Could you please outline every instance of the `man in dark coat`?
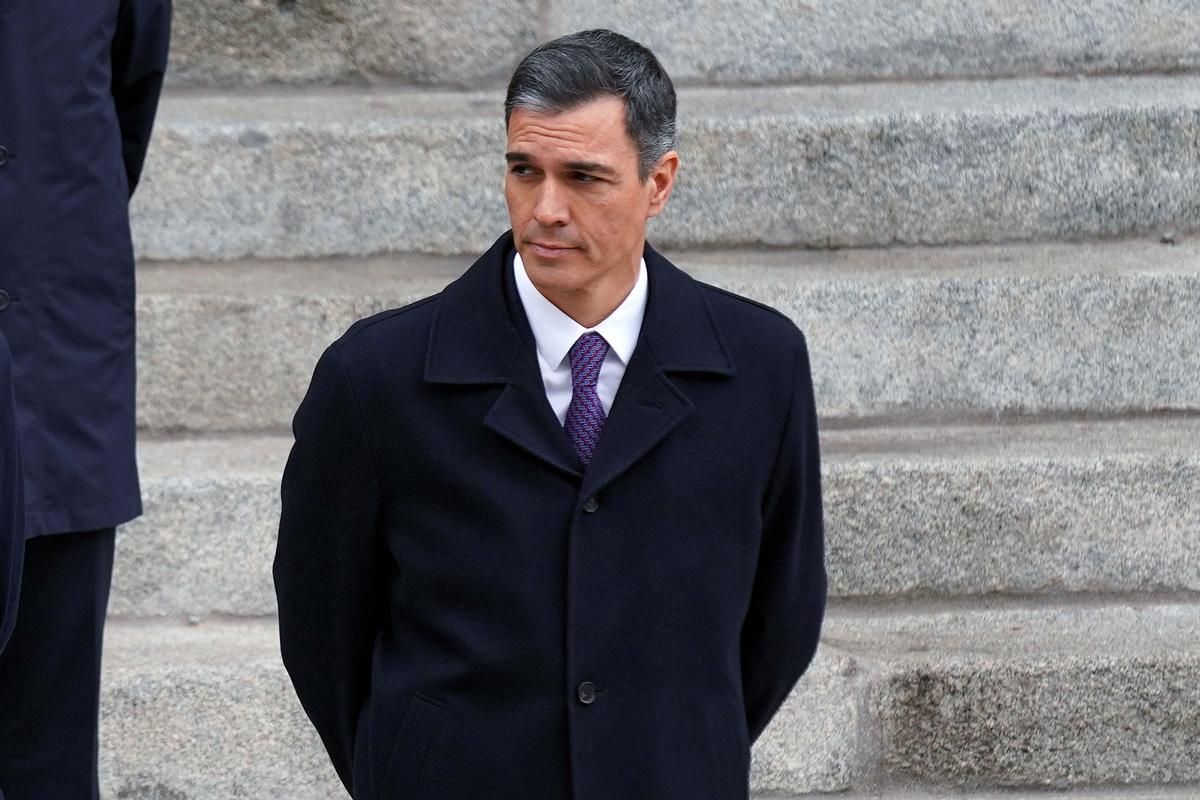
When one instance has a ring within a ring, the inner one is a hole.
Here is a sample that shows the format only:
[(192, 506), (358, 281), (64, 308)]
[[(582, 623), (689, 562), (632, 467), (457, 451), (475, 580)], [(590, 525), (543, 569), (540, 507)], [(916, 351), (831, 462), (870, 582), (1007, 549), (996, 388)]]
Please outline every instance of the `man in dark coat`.
[(610, 31), (588, 31), (545, 44), (525, 58), (508, 86), (506, 197), (513, 229), (438, 296), (358, 322), (322, 356), (294, 423), (295, 442), (282, 482), (283, 507), (275, 566), (283, 657), (298, 694), (346, 787), (357, 800), (746, 800), (750, 748), (813, 658), (826, 594), (816, 420), (805, 340), (790, 321), (771, 309), (695, 281), (645, 244), (646, 221), (663, 210), (676, 178), (675, 95), (669, 79), (649, 50)]
[(22, 476), (13, 397), (10, 352), (5, 338), (0, 334), (0, 654), (4, 649), (15, 623), (24, 547), (24, 520)]
[(0, 0), (0, 283), (0, 329), (11, 346), (24, 469), (27, 541), (24, 579), (16, 628), (0, 663), (0, 788), (9, 800), (96, 797), (98, 686), (102, 633), (111, 574), (114, 527), (141, 514), (135, 455), (134, 264), (127, 205), (140, 175), (166, 65), (170, 0)]

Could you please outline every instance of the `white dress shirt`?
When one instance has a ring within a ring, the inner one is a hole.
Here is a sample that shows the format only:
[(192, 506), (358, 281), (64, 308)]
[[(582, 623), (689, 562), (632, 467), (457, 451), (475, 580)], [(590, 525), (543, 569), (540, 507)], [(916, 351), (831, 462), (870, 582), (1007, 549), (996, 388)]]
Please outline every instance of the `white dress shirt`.
[(639, 337), (648, 295), (648, 281), (646, 263), (642, 260), (634, 287), (623, 301), (608, 317), (592, 328), (583, 327), (543, 296), (528, 275), (518, 252), (514, 258), (513, 272), (519, 296), (534, 336), (540, 369), (547, 398), (560, 423), (564, 423), (572, 394), (572, 385), (569, 351), (581, 335), (593, 331), (601, 335), (609, 346), (598, 377), (597, 393), (607, 415), (610, 411), (621, 381)]

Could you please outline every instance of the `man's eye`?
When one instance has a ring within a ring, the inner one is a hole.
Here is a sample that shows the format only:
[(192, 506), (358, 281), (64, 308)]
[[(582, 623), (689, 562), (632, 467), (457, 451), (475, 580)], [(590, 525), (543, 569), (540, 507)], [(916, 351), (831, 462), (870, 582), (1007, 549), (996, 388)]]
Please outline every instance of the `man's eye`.
[(598, 179), (597, 177), (586, 173), (574, 173), (575, 180), (579, 182), (586, 183), (596, 182)]
[(510, 169), (511, 173), (518, 176), (525, 176), (531, 174), (532, 170), (528, 165), (517, 164), (512, 166)]

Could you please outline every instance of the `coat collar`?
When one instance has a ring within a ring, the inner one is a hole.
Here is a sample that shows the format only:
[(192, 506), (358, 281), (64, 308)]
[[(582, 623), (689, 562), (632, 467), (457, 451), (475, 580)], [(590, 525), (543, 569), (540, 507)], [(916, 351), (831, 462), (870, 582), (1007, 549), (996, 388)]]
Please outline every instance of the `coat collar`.
[[(534, 341), (507, 269), (514, 251), (512, 232), (507, 231), (462, 276), (444, 289), (439, 299), (426, 357), (425, 380), (436, 383), (459, 384), (483, 384), (508, 383), (518, 360), (525, 360)], [(650, 349), (659, 367), (666, 372), (708, 372), (727, 376), (735, 374), (735, 368), (696, 281), (678, 268), (647, 244), (644, 251), (650, 282), (649, 296), (638, 347)]]
[(641, 333), (592, 461), (585, 473), (564, 431), (545, 398), (532, 335), (508, 269), (514, 248), (512, 233), (506, 233), (461, 277), (446, 288), (438, 300), (426, 357), (425, 380), (435, 383), (462, 385), (507, 384), (483, 422), (519, 446), (560, 469), (582, 477), (584, 494), (593, 494), (651, 450), (694, 409), (689, 399), (667, 373), (705, 373), (732, 377), (736, 370), (697, 282), (647, 245), (644, 252), (649, 278), (649, 295)]

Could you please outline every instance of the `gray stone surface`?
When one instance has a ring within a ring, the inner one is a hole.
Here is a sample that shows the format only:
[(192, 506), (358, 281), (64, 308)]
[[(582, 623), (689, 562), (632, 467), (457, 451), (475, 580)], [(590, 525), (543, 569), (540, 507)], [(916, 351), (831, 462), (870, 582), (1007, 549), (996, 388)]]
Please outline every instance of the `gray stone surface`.
[[(1200, 225), (1200, 77), (1168, 77), (1029, 80), (734, 90), (697, 89), (680, 92), (682, 170), (676, 196), (652, 228), (655, 242), (665, 246), (753, 245), (835, 247), (1057, 239), (1171, 230), (1181, 234)], [(133, 206), (136, 237), (142, 256), (154, 258), (312, 257), (390, 252), (479, 252), (504, 228), (501, 97), (495, 94), (363, 90), (231, 97), (169, 94), (164, 100), (144, 179)]]
[(1129, 592), (1200, 592), (1200, 418), (1133, 423), (1106, 422), (825, 432), (825, 496), (830, 591), (837, 596), (876, 595), (939, 596)]
[[(276, 627), (270, 622), (226, 622), (191, 626), (113, 623), (107, 628), (102, 769), (107, 796), (140, 800), (216, 800), (225, 798), (315, 800), (344, 797), (317, 739), (302, 714), (278, 656)], [(845, 788), (857, 775), (863, 757), (858, 729), (867, 724), (858, 709), (865, 707), (865, 684), (850, 658), (821, 655), (772, 725), (754, 754), (755, 787), (787, 786), (792, 792)]]
[(393, 0), (184, 0), (176, 3), (168, 80), (175, 85), (250, 86), (265, 84), (364, 83), (384, 79), (429, 85), (494, 85), (504, 82), (518, 61), (537, 41), (538, 0), (501, 0), (485, 3), (456, 0), (416, 3)]
[(279, 659), (276, 628), (271, 622), (192, 626), (110, 624), (107, 629), (101, 731), (102, 741), (101, 772), (104, 797), (116, 800), (331, 800), (346, 797), (317, 737), (303, 713)]
[(868, 677), (856, 660), (832, 650), (823, 649), (772, 720), (752, 750), (751, 785), (758, 792), (838, 792), (862, 785), (873, 777), (878, 759), (877, 726), (867, 705)]
[(291, 439), (238, 439), (162, 443), (143, 442), (140, 447), (145, 515), (119, 529), (109, 614), (124, 617), (205, 617), (211, 615), (269, 615), (277, 613), (271, 571), (279, 517), (279, 483)]
[[(368, 269), (365, 282), (359, 282), (353, 273), (345, 274), (336, 295), (309, 289), (309, 284), (278, 285), (276, 294), (239, 294), (241, 283), (211, 285), (211, 292), (158, 293), (144, 290), (137, 303), (140, 322), (138, 362), (140, 370), (139, 423), (153, 431), (287, 429), (311, 377), (313, 367), (324, 348), (345, 331), (354, 320), (391, 307), (400, 306), (440, 289), (444, 282), (434, 285), (415, 281), (399, 287), (373, 282)], [(201, 284), (213, 276), (203, 272), (196, 274)]]
[[(991, 594), (1200, 592), (1200, 556), (1195, 545), (1200, 532), (1200, 419), (1155, 421), (826, 431), (823, 437), (828, 570), (832, 596), (956, 597)], [(273, 614), (276, 608), (270, 573), (278, 522), (278, 485), (291, 437), (257, 438), (232, 437), (197, 441), (142, 441), (141, 450), (147, 514), (120, 529), (110, 614), (125, 617), (194, 617)]]
[(1145, 242), (1110, 245), (1070, 245), (794, 254), (741, 258), (707, 255), (677, 259), (703, 278), (776, 307), (795, 320), (808, 336), (819, 412), (828, 419), (935, 413), (1033, 414), (1037, 413), (1196, 410), (1200, 403), (1200, 321), (1200, 241), (1174, 247)]
[(1194, 782), (1200, 779), (1200, 605), (1148, 605), (1095, 608), (1035, 609), (991, 609), (918, 614), (899, 612), (837, 618), (828, 626), (825, 644), (879, 664), (871, 702), (881, 724), (884, 763), (891, 776), (966, 787), (1111, 785)]
[(416, 3), (405, 0), (352, 0), (350, 6), (354, 21), (353, 49), (351, 56), (358, 67), (368, 74), (385, 76), (421, 84), (448, 85), (505, 85), (519, 60), (538, 43), (540, 0), (439, 0)]
[(273, 82), (317, 82), (344, 81), (358, 76), (351, 55), (352, 30), (347, 15), (347, 4), (336, 0), (307, 0), (303, 2), (281, 2), (277, 0), (179, 0), (173, 4), (172, 37), (167, 77), (168, 85), (199, 83), (222, 85), (255, 85)]
[(835, 795), (781, 795), (775, 793), (751, 796), (756, 800), (1196, 800), (1200, 795), (1200, 785), (1159, 786), (1077, 789), (1061, 791), (1042, 789), (1030, 791), (1013, 790), (997, 792), (960, 791), (941, 789), (921, 789), (899, 788), (848, 792)]
[[(818, 658), (753, 753), (753, 789), (774, 797), (851, 789), (850, 799), (947, 800), (978, 788), (973, 800), (1038, 797), (1047, 800), (1180, 800), (1197, 781), (1200, 761), (1200, 650), (1195, 645), (1200, 625), (1200, 607), (1188, 603), (1066, 608), (978, 607), (970, 611), (894, 607), (832, 610)], [(304, 721), (277, 655), (275, 625), (270, 622), (223, 622), (192, 626), (114, 622), (108, 628), (104, 695), (102, 772), (108, 796), (140, 799), (290, 798), (312, 800), (342, 796), (314, 734)], [(1044, 792), (1050, 786), (1080, 788), (1075, 792)], [(987, 795), (1005, 786), (1028, 791)]]
[[(794, 319), (808, 334), (819, 411), (826, 420), (918, 413), (963, 414), (1200, 410), (1200, 314), (1200, 241), (1173, 246), (1135, 242), (1113, 245), (1039, 246), (751, 254), (679, 254), (675, 260), (701, 278), (776, 306)], [(140, 271), (139, 422), (147, 431), (286, 431), (321, 351), (357, 318), (436, 291), (469, 265), (470, 259), (386, 258), (364, 262), (144, 266)]]
[(1190, 0), (1151, 0), (1134, 4), (1102, 0), (1010, 0), (968, 4), (946, 0), (922, 0), (901, 4), (877, 0), (828, 0), (819, 3), (794, 0), (665, 0), (586, 3), (581, 0), (507, 0), (499, 2), (367, 0), (287, 2), (276, 0), (186, 0), (176, 3), (170, 80), (182, 84), (235, 86), (390, 79), (405, 82), (486, 86), (503, 85), (517, 60), (539, 40), (588, 27), (610, 26), (651, 46), (677, 83), (736, 83), (1163, 71), (1200, 67), (1200, 12)]
[(556, 0), (550, 4), (548, 37), (589, 27), (611, 27), (637, 39), (653, 49), (675, 81), (683, 83), (721, 83), (922, 78), (1124, 72), (1171, 70), (1200, 66), (1200, 8), (1190, 0), (1155, 0), (1133, 3), (1116, 0), (996, 0), (967, 3), (950, 0), (914, 0), (900, 4), (885, 0), (744, 0), (621, 0), (600, 4), (578, 0)]

